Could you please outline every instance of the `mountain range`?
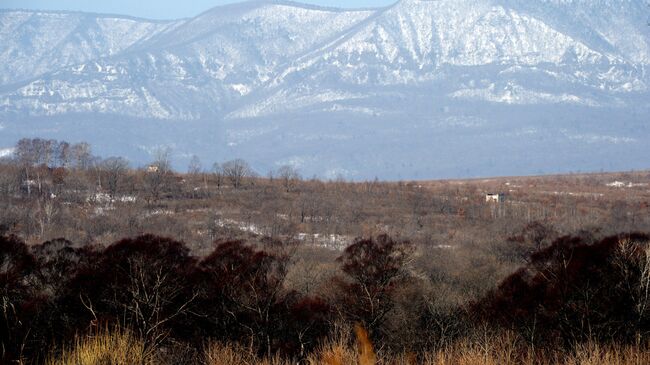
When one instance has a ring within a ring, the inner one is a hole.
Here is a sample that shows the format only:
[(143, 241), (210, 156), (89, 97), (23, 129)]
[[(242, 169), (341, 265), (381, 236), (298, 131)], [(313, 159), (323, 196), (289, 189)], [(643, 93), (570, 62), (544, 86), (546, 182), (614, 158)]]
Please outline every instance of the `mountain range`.
[(103, 14), (9, 10), (0, 11), (0, 146), (7, 152), (19, 137), (43, 137), (90, 142), (100, 154), (126, 156), (136, 164), (145, 164), (157, 148), (171, 147), (176, 168), (182, 169), (193, 154), (199, 156), (205, 165), (238, 157), (246, 159), (261, 173), (284, 165), (293, 165), (306, 176), (358, 179), (414, 179), (535, 174), (557, 172), (636, 169), (649, 168), (650, 106), (650, 7), (642, 0), (402, 0), (387, 8), (348, 10), (325, 8), (283, 1), (254, 1), (217, 7), (190, 19), (158, 21)]

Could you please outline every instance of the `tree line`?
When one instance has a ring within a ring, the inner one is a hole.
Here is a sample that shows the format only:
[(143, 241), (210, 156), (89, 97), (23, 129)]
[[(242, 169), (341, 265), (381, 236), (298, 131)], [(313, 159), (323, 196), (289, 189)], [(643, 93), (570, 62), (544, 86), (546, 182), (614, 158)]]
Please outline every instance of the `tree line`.
[[(11, 161), (21, 167), (24, 187), (30, 195), (32, 187), (40, 184), (32, 179), (39, 179), (38, 168), (43, 167), (53, 170), (72, 169), (85, 171), (94, 170), (107, 174), (106, 187), (112, 194), (116, 191), (119, 181), (130, 167), (129, 161), (122, 157), (113, 157), (103, 158), (93, 154), (91, 145), (85, 142), (72, 144), (68, 142), (51, 139), (25, 138), (18, 141), (15, 146), (13, 156), (5, 161)], [(199, 158), (195, 155), (190, 160), (187, 171), (188, 175), (193, 176), (208, 173), (214, 174), (219, 188), (223, 184), (227, 183), (236, 189), (241, 188), (246, 179), (253, 178), (259, 176), (244, 159), (235, 159), (212, 165), (211, 171), (205, 171)], [(155, 190), (164, 182), (165, 176), (173, 174), (170, 149), (160, 148), (153, 153), (153, 160), (145, 169), (152, 177), (150, 182)], [(281, 180), (286, 189), (290, 189), (294, 181), (302, 179), (299, 173), (293, 166), (285, 165), (269, 172), (268, 176), (272, 179), (275, 177)]]

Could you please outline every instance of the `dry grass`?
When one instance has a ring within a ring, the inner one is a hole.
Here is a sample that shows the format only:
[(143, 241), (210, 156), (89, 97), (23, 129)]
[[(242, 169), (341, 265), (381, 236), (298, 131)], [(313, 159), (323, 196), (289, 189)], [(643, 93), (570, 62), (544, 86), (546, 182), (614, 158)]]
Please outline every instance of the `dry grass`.
[(71, 348), (64, 348), (58, 356), (51, 356), (46, 362), (47, 365), (111, 365), (134, 364), (148, 365), (155, 363), (152, 356), (146, 352), (145, 347), (143, 342), (136, 338), (128, 331), (117, 329), (112, 330), (104, 329), (92, 335), (77, 337)]
[(310, 365), (339, 365), (358, 364), (358, 353), (347, 345), (347, 340), (344, 336), (337, 340), (328, 342), (324, 345), (316, 352), (309, 357), (307, 363)]
[(499, 337), (492, 338), (485, 342), (478, 342), (464, 341), (450, 348), (434, 353), (426, 354), (422, 363), (424, 365), (473, 365), (477, 364), (496, 365), (509, 365), (524, 364), (547, 365), (639, 365), (650, 364), (650, 352), (647, 347), (621, 346), (614, 345), (605, 347), (595, 344), (579, 345), (570, 353), (546, 351), (533, 355), (533, 348), (519, 346), (515, 338), (510, 335), (506, 335)]
[(472, 365), (515, 365), (524, 364), (547, 365), (641, 365), (650, 364), (650, 354), (649, 347), (619, 346), (602, 347), (597, 344), (591, 344), (578, 346), (570, 353), (542, 351), (535, 356), (532, 347), (522, 346), (517, 336), (511, 333), (505, 333), (497, 336), (489, 335), (479, 339), (467, 339), (459, 342), (454, 345), (436, 352), (425, 353), (419, 360), (412, 354), (403, 354), (388, 358), (377, 358), (365, 331), (357, 326), (356, 332), (358, 349), (352, 348), (346, 345), (345, 339), (333, 342), (323, 347), (308, 359), (308, 365)]
[(249, 355), (249, 353), (240, 347), (232, 345), (227, 345), (215, 342), (206, 346), (204, 350), (204, 355), (205, 363), (211, 365), (225, 365), (229, 364), (238, 365), (246, 365), (255, 363), (256, 359)]
[(356, 337), (356, 341), (357, 349), (352, 348), (348, 345), (350, 341), (348, 334), (345, 330), (340, 330), (335, 340), (330, 341), (324, 345), (315, 353), (310, 356), (306, 362), (310, 365), (349, 365), (353, 364), (364, 365), (374, 365), (379, 364), (368, 333), (362, 326), (357, 324), (354, 329), (354, 333)]
[(261, 359), (254, 355), (247, 349), (238, 345), (228, 344), (224, 344), (216, 342), (211, 342), (204, 348), (204, 364), (207, 365), (293, 365), (290, 361), (277, 357), (270, 359)]
[(597, 344), (590, 344), (582, 346), (578, 346), (575, 351), (575, 354), (564, 362), (568, 365), (594, 365), (598, 364), (619, 365), (639, 365), (650, 364), (650, 350), (646, 349), (641, 349), (632, 346), (620, 347), (612, 346), (606, 347), (602, 347)]
[(424, 356), (423, 364), (430, 365), (463, 365), (478, 364), (497, 365), (534, 364), (531, 348), (522, 352), (518, 351), (519, 347), (517, 338), (514, 334), (506, 332), (498, 336), (487, 334), (476, 339), (467, 339), (434, 353), (429, 353)]
[[(308, 357), (304, 363), (278, 357), (270, 359), (261, 359), (250, 353), (248, 349), (237, 345), (212, 342), (205, 346), (202, 364), (208, 365), (293, 365), (297, 364), (320, 365), (477, 365), (517, 365), (521, 364), (542, 365), (641, 365), (650, 364), (650, 346), (641, 347), (631, 346), (603, 346), (596, 344), (579, 345), (571, 353), (557, 352), (539, 352), (534, 357), (533, 349), (522, 345), (520, 340), (514, 334), (488, 335), (480, 338), (466, 339), (439, 351), (427, 353), (417, 359), (415, 355), (407, 353), (391, 357), (378, 357), (366, 331), (358, 325), (354, 332), (356, 336), (356, 346), (350, 346), (349, 338), (344, 334), (337, 336), (336, 340), (330, 341)], [(112, 331), (105, 330), (96, 335), (77, 338), (72, 349), (64, 349), (61, 354), (48, 360), (46, 365), (108, 365), (155, 364), (161, 363), (146, 355), (143, 343), (134, 338), (129, 332), (118, 330)]]

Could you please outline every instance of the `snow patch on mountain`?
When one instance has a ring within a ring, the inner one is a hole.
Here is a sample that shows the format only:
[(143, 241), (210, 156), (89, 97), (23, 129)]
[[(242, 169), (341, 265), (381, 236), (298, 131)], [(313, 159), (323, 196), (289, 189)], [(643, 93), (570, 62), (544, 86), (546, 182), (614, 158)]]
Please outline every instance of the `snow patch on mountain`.
[(98, 58), (116, 55), (157, 34), (168, 31), (179, 25), (179, 21), (160, 22), (122, 17), (65, 12), (0, 11), (0, 73), (0, 85), (14, 83), (68, 66), (82, 63)]
[(587, 98), (582, 98), (576, 95), (564, 93), (560, 94), (555, 94), (527, 89), (520, 85), (509, 82), (502, 87), (498, 87), (492, 82), (488, 87), (480, 89), (462, 89), (449, 94), (450, 97), (459, 99), (482, 100), (493, 102), (511, 104), (553, 104), (562, 103), (592, 106), (600, 106), (597, 101)]

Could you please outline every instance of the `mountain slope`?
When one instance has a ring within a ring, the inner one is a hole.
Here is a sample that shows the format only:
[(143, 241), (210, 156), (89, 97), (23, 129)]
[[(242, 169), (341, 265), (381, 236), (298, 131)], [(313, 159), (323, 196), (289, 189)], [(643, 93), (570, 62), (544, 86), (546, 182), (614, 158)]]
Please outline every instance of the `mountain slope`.
[(403, 0), (387, 8), (359, 10), (330, 9), (281, 1), (256, 1), (218, 7), (190, 19), (165, 22), (76, 13), (0, 12), (0, 76), (0, 127), (7, 142), (25, 133), (70, 134), (102, 144), (101, 135), (134, 134), (108, 149), (136, 151), (132, 158), (143, 161), (153, 145), (173, 145), (179, 157), (195, 153), (209, 159), (245, 156), (263, 169), (287, 163), (321, 176), (372, 177), (376, 175), (393, 178), (525, 173), (584, 168), (639, 167), (650, 148), (643, 145), (649, 106), (650, 31), (647, 6), (640, 0)]
[[(282, 105), (292, 108), (305, 106), (288, 100), (310, 100), (315, 103), (331, 101), (333, 95), (341, 95), (341, 100), (350, 97), (349, 89), (370, 87), (375, 91), (385, 85), (436, 85), (436, 89), (447, 89), (450, 96), (496, 102), (527, 104), (545, 103), (614, 104), (622, 102), (617, 98), (612, 99), (612, 94), (646, 91), (648, 78), (645, 72), (647, 53), (637, 48), (634, 54), (627, 53), (627, 44), (608, 43), (601, 35), (581, 36), (582, 31), (575, 31), (575, 38), (558, 30), (569, 28), (572, 20), (566, 8), (542, 13), (528, 2), (471, 0), (446, 0), (430, 1), (404, 0), (331, 45), (297, 61), (279, 75), (262, 95), (231, 116), (254, 116), (283, 111)], [(535, 18), (533, 14), (553, 18), (548, 23), (545, 18)], [(568, 7), (569, 1), (555, 6)], [(313, 98), (305, 97), (310, 92), (314, 93)], [(634, 63), (630, 58), (641, 59)]]
[(91, 60), (121, 53), (134, 45), (155, 35), (173, 29), (180, 22), (157, 22), (126, 17), (65, 12), (0, 11), (0, 81), (0, 85), (13, 83), (32, 78), (45, 73), (57, 70), (66, 66), (79, 64)]
[[(311, 47), (330, 38), (339, 31), (372, 14), (370, 11), (348, 12), (264, 2), (220, 7), (185, 22), (172, 31), (161, 34), (133, 47), (128, 53), (63, 68), (19, 87), (15, 91), (7, 93), (3, 102), (11, 111), (26, 112), (32, 115), (50, 115), (72, 112), (109, 112), (141, 117), (191, 119), (217, 115), (233, 101), (269, 79), (277, 68)], [(304, 29), (315, 29), (306, 35)]]
[[(569, 102), (594, 105), (611, 98), (605, 92), (640, 92), (647, 89), (645, 66), (649, 59), (647, 30), (638, 14), (644, 9), (641, 2), (600, 1), (558, 0), (523, 1), (519, 0), (404, 0), (389, 8), (370, 11), (344, 11), (303, 6), (281, 2), (253, 2), (219, 7), (181, 23), (165, 24), (166, 29), (132, 34), (118, 46), (92, 48), (93, 52), (67, 45), (74, 40), (84, 46), (101, 19), (92, 19), (91, 26), (78, 26), (55, 51), (68, 57), (46, 57), (62, 64), (60, 69), (5, 93), (2, 102), (6, 110), (33, 115), (50, 115), (73, 112), (98, 112), (167, 119), (195, 119), (221, 116), (234, 109), (232, 116), (251, 116), (261, 111), (281, 105), (301, 106), (288, 100), (298, 98), (308, 103), (310, 90), (317, 90), (310, 102), (317, 103), (355, 96), (350, 88), (388, 85), (441, 84), (452, 96), (500, 102), (527, 103)], [(627, 37), (617, 36), (616, 29), (628, 30)], [(106, 45), (112, 34), (95, 43)], [(72, 54), (65, 53), (69, 47), (82, 50)], [(64, 66), (85, 58), (93, 61)], [(613, 24), (603, 22), (600, 17), (613, 19)], [(145, 23), (137, 27), (147, 29), (152, 25)], [(37, 69), (54, 68), (34, 64)], [(29, 69), (22, 73), (39, 73)]]

